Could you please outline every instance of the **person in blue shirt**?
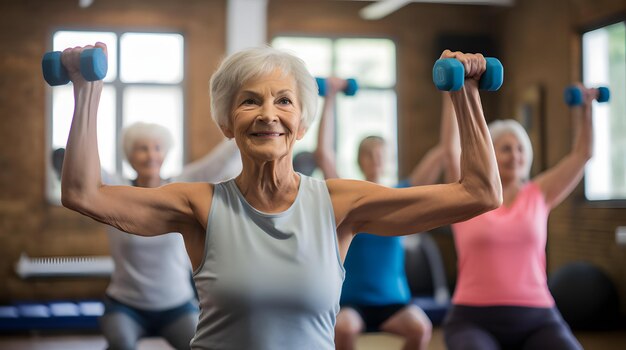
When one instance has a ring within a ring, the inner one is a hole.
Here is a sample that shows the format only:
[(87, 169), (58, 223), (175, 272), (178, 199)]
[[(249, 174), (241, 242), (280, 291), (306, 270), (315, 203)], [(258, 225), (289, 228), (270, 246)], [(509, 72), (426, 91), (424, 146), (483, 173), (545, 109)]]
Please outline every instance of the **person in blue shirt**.
[[(426, 314), (417, 306), (409, 303), (411, 296), (405, 272), (403, 238), (399, 236), (385, 237), (360, 232), (354, 238), (348, 251), (344, 265), (346, 272), (340, 302), (341, 306), (335, 329), (335, 343), (338, 350), (355, 349), (357, 336), (362, 332), (387, 332), (403, 337), (405, 341), (403, 349), (426, 349), (431, 337), (432, 324)], [(344, 89), (347, 82), (341, 78), (331, 77), (327, 79), (327, 92), (323, 107), (318, 136), (318, 144), (315, 154), (317, 164), (326, 178), (338, 178), (334, 151), (335, 99), (337, 92)], [(366, 180), (375, 183), (379, 183), (384, 172), (386, 148), (385, 140), (378, 136), (367, 136), (361, 142), (358, 149), (358, 164)], [(407, 178), (400, 181), (396, 187), (407, 187), (437, 183), (442, 173), (445, 160), (442, 143), (431, 148)], [(442, 130), (455, 121), (443, 119)]]

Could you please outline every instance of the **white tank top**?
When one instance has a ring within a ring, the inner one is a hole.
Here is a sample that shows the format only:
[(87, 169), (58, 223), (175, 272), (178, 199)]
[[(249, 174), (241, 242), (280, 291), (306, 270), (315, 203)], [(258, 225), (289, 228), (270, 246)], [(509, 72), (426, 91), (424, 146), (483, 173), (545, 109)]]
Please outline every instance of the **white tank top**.
[(328, 190), (324, 181), (300, 175), (300, 186), (294, 203), (284, 213), (268, 214), (256, 210), (246, 201), (233, 180), (215, 185), (207, 229), (204, 260), (193, 275), (200, 298), (201, 312), (197, 331), (192, 343), (192, 349), (231, 350), (278, 350), (282, 349), (315, 350), (334, 349), (334, 328), (344, 274), (338, 251), (336, 228), (333, 209)]
[[(109, 226), (107, 230), (110, 252), (114, 262), (114, 270), (111, 276), (111, 280), (106, 291), (107, 295), (125, 304), (142, 310), (161, 311), (179, 306), (195, 298), (190, 280), (191, 266), (181, 233), (169, 233), (164, 235), (149, 237), (134, 235), (123, 232)], [(109, 184), (124, 185), (131, 185), (131, 181), (107, 174), (103, 179)]]
[[(115, 268), (106, 294), (123, 303), (136, 308), (155, 311), (164, 310), (178, 306), (194, 298), (190, 277), (191, 273), (191, 265), (180, 233), (173, 233), (152, 237), (145, 237), (124, 233), (112, 227), (108, 227), (110, 251), (115, 264)], [(175, 182), (220, 182), (234, 177), (240, 172), (242, 167), (238, 149), (233, 139), (222, 143), (200, 160), (187, 165), (183, 169), (182, 173), (171, 181)], [(121, 176), (102, 171), (102, 182), (111, 185), (131, 185), (131, 181)]]

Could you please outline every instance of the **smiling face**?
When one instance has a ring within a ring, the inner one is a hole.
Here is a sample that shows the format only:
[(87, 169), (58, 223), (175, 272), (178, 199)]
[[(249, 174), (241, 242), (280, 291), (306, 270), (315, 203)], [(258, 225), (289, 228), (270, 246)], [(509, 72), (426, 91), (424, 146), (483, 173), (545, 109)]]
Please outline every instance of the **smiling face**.
[(233, 100), (230, 125), (222, 126), (222, 130), (227, 137), (235, 139), (242, 154), (261, 161), (271, 161), (286, 158), (290, 163), (293, 144), (304, 136), (306, 130), (302, 124), (301, 115), (301, 107), (299, 102), (295, 80), (289, 75), (285, 75), (280, 70), (276, 70), (271, 73), (245, 82), (235, 95)]
[(525, 176), (526, 162), (526, 156), (522, 144), (519, 140), (513, 133), (507, 132), (497, 138), (494, 143), (494, 148), (501, 179), (503, 183), (522, 180)]
[(143, 137), (135, 140), (128, 158), (128, 162), (137, 173), (138, 178), (160, 178), (160, 172), (165, 156), (164, 148), (162, 144), (158, 139)]

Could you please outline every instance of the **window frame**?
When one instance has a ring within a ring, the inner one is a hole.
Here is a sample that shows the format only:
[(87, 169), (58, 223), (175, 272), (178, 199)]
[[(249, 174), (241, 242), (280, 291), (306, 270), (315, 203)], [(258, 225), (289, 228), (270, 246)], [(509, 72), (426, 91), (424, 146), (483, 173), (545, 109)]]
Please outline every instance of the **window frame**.
[[(335, 50), (335, 45), (338, 40), (347, 39), (382, 39), (391, 41), (395, 47), (394, 60), (395, 67), (394, 78), (394, 83), (392, 87), (386, 88), (371, 86), (364, 87), (359, 83), (359, 90), (364, 89), (374, 91), (393, 91), (396, 97), (395, 110), (395, 116), (396, 122), (395, 133), (396, 137), (395, 152), (396, 157), (395, 164), (395, 183), (401, 180), (400, 174), (399, 153), (399, 141), (400, 137), (399, 130), (399, 95), (397, 90), (398, 82), (398, 47), (397, 40), (392, 37), (381, 35), (369, 35), (365, 36), (353, 34), (344, 35), (320, 33), (293, 33), (295, 32), (283, 33), (273, 33), (267, 42), (271, 45), (276, 38), (299, 38), (322, 39), (327, 39), (331, 41), (332, 50), (331, 59), (331, 74), (335, 74), (335, 68), (337, 64), (337, 56)], [(338, 136), (339, 124), (335, 118), (335, 125), (334, 129), (335, 135), (334, 152), (338, 155), (338, 144), (337, 140)], [(321, 113), (321, 109), (317, 111), (316, 122)], [(336, 114), (337, 110), (337, 103), (334, 107)], [(356, 155), (353, 162), (357, 163)], [(390, 146), (388, 142), (387, 146)]]
[[(578, 55), (578, 72), (579, 80), (582, 82), (584, 74), (583, 51), (583, 35), (589, 32), (623, 22), (626, 26), (626, 12), (584, 25), (578, 27), (576, 34), (577, 35)], [(626, 197), (613, 199), (603, 199), (595, 200), (587, 198), (585, 188), (585, 178), (587, 174), (586, 168), (584, 169), (582, 182), (582, 190), (577, 196), (577, 201), (590, 208), (604, 208), (613, 209), (626, 208)], [(611, 99), (614, 99), (613, 92), (612, 93)], [(626, 99), (626, 96), (621, 97)]]

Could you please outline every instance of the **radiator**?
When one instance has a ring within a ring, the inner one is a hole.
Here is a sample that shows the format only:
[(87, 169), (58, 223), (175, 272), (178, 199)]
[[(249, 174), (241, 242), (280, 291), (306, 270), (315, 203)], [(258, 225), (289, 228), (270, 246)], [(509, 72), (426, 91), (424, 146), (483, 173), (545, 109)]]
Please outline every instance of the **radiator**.
[(16, 272), (21, 278), (40, 277), (106, 277), (110, 276), (114, 267), (113, 259), (109, 256), (84, 256), (62, 257), (31, 258), (27, 254), (22, 253), (15, 267)]

